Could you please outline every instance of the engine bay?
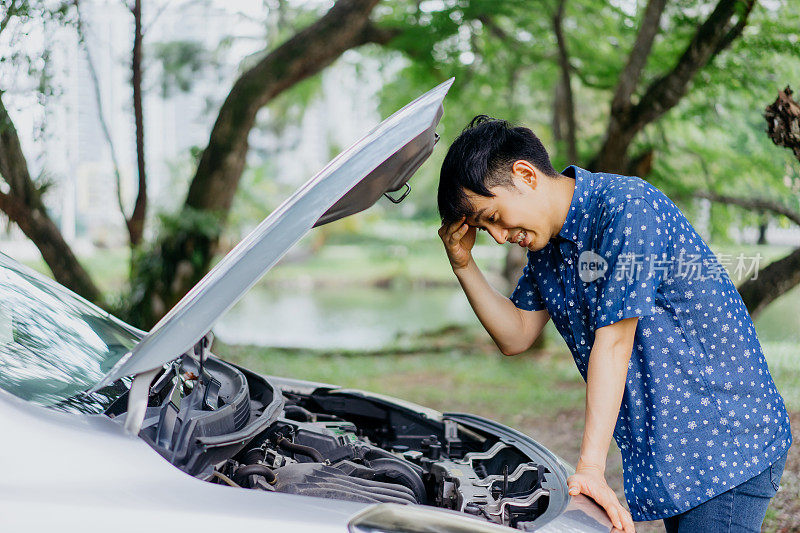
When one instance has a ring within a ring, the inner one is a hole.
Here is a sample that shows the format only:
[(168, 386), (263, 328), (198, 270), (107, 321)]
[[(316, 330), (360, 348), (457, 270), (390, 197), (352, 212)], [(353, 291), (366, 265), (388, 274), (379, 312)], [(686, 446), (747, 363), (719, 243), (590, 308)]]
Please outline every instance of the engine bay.
[[(168, 366), (152, 384), (145, 417), (139, 436), (179, 469), (208, 482), (250, 489), (366, 503), (392, 503), (425, 505), (462, 512), (475, 518), (526, 530), (551, 507), (551, 495), (561, 488), (549, 462), (509, 429), (470, 415), (444, 415), (394, 398), (332, 387), (308, 387), (292, 380), (268, 379), (212, 356), (201, 359), (187, 355)], [(116, 402), (106, 413), (114, 419), (125, 420), (124, 402)]]

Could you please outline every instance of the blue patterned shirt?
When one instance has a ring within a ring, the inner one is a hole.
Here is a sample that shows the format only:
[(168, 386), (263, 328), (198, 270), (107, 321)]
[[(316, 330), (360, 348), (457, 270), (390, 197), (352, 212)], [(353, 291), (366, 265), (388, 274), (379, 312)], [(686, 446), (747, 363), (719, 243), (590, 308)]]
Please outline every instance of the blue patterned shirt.
[(596, 329), (630, 317), (639, 317), (622, 402), (613, 436), (622, 454), (625, 493), (634, 520), (654, 520), (682, 513), (760, 473), (785, 452), (792, 442), (788, 414), (772, 379), (750, 316), (739, 294), (722, 265), (676, 205), (660, 191), (640, 178), (591, 172), (572, 165), (561, 173), (576, 180), (570, 209), (560, 233), (542, 249), (528, 254), (528, 262), (511, 299), (519, 309), (546, 310), (568, 345), (584, 381)]

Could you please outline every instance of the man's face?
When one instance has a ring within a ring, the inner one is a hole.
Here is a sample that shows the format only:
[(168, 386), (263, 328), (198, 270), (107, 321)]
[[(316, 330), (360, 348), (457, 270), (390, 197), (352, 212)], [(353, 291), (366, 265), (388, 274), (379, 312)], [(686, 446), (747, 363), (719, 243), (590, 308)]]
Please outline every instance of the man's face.
[(560, 228), (554, 228), (552, 222), (553, 216), (551, 203), (546, 201), (546, 193), (542, 184), (546, 177), (531, 173), (526, 169), (522, 169), (526, 172), (514, 173), (514, 185), (510, 187), (498, 186), (489, 189), (496, 196), (486, 197), (466, 191), (474, 210), (474, 214), (466, 220), (467, 224), (486, 231), (500, 244), (508, 242), (518, 245), (531, 251), (542, 249)]

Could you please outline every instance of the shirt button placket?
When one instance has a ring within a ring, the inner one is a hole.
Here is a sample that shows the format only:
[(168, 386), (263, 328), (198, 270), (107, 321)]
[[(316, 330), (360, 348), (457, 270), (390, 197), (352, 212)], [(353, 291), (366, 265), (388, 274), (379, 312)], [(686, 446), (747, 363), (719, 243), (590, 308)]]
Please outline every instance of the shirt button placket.
[(559, 262), (561, 274), (560, 276), (564, 290), (564, 295), (565, 299), (564, 306), (573, 339), (572, 340), (572, 345), (579, 349), (578, 340), (583, 336), (582, 333), (583, 322), (580, 316), (580, 306), (576, 304), (579, 289), (576, 285), (576, 269), (574, 268), (573, 251), (574, 243), (565, 240), (559, 244), (558, 248), (561, 258)]

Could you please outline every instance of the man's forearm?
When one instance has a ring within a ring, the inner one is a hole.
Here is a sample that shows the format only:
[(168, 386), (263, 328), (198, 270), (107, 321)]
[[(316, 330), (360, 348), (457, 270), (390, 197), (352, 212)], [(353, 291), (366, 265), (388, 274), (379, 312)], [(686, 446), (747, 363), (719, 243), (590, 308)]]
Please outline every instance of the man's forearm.
[(531, 335), (525, 331), (525, 324), (521, 312), (508, 298), (501, 294), (489, 284), (472, 258), (467, 266), (461, 269), (453, 269), (477, 317), (502, 352), (507, 355), (518, 353), (528, 348), (540, 331), (534, 332), (533, 338), (525, 338)]
[(627, 377), (628, 364), (631, 354), (635, 330), (638, 322), (638, 318), (630, 318), (597, 330), (595, 341), (591, 351), (587, 373), (586, 413), (584, 434), (580, 453), (579, 466), (597, 467), (602, 473), (605, 468), (607, 454), (613, 432), (618, 416)]

